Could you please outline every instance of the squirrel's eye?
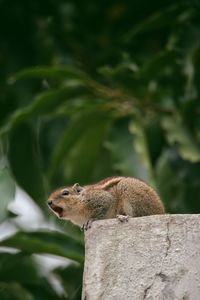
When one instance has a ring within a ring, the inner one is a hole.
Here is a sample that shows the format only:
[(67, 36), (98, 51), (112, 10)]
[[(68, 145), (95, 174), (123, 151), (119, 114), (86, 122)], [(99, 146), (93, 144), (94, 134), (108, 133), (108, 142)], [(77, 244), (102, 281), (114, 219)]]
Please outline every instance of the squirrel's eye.
[(66, 196), (69, 195), (69, 191), (67, 190), (63, 190), (62, 192), (62, 196)]

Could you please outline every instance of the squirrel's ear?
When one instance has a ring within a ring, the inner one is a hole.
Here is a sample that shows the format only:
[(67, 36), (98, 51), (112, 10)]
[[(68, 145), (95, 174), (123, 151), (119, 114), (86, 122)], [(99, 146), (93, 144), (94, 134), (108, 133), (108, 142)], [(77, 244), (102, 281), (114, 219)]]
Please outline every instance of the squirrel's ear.
[(107, 180), (107, 181), (102, 184), (102, 189), (107, 190), (108, 190), (119, 183), (120, 182), (122, 178), (118, 177), (114, 178), (112, 178)]
[(78, 193), (80, 193), (81, 192), (83, 188), (78, 184), (80, 183), (75, 183), (72, 188), (74, 188), (72, 189)]

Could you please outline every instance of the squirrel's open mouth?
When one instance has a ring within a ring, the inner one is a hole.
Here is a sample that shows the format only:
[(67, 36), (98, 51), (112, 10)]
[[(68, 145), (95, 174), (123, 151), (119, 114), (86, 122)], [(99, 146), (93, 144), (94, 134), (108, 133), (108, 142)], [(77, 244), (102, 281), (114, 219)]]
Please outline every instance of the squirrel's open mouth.
[(55, 206), (56, 207), (52, 208), (57, 214), (58, 212), (58, 214), (61, 218), (63, 215), (63, 209), (61, 207)]
[(48, 204), (53, 211), (59, 215), (59, 217), (63, 217), (63, 212), (64, 212), (63, 208), (60, 207), (56, 205), (51, 202), (52, 203), (48, 203)]

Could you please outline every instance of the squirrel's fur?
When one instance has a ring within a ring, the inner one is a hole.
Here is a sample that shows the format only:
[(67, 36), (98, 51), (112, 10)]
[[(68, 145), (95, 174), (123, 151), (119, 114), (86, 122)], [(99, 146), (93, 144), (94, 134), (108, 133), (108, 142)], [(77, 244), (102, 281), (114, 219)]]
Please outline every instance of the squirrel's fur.
[(78, 183), (70, 187), (62, 188), (58, 189), (51, 194), (48, 200), (48, 204), (50, 207), (58, 217), (69, 220), (77, 225), (82, 226), (88, 222), (88, 221), (102, 219), (114, 218), (118, 215), (122, 215), (136, 217), (159, 214), (164, 214), (164, 207), (160, 199), (155, 190), (144, 182), (138, 179), (130, 177), (120, 177), (110, 177), (100, 181), (98, 183), (81, 187)]

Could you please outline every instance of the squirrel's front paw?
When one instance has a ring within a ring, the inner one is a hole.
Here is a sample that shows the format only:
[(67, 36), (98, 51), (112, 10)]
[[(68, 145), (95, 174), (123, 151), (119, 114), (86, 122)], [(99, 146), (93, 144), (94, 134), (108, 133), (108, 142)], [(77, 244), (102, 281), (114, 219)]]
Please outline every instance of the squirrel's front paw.
[(85, 223), (84, 223), (82, 227), (80, 228), (85, 231), (91, 228), (91, 227), (93, 220), (89, 220)]
[(118, 215), (116, 216), (120, 223), (123, 223), (128, 222), (129, 216), (127, 215)]

